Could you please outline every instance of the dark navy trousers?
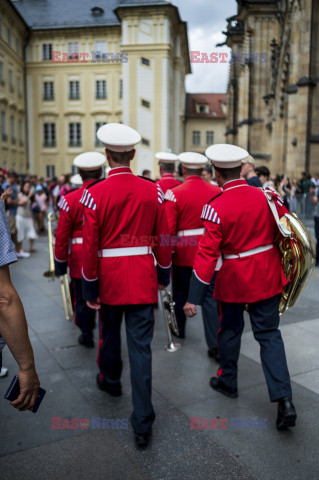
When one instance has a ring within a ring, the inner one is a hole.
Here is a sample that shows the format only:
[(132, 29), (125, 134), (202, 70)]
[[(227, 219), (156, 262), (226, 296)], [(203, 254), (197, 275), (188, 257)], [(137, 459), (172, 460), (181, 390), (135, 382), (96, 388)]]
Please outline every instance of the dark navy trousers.
[[(260, 353), (262, 365), (268, 388), (270, 401), (275, 401), (286, 396), (292, 399), (292, 393), (283, 340), (279, 328), (279, 306), (281, 294), (259, 302), (248, 304), (249, 312), (252, 329), (255, 339), (260, 343)], [(240, 350), (241, 338), (244, 327), (244, 319), (243, 314), (245, 305), (243, 304), (220, 302), (221, 315), (220, 324), (217, 340), (221, 359), (218, 374), (219, 378), (227, 385), (232, 388), (237, 388), (237, 366)]]
[(96, 311), (88, 307), (82, 295), (82, 280), (75, 278), (71, 278), (70, 287), (71, 298), (73, 306), (74, 314), (74, 321), (77, 326), (81, 331), (85, 340), (93, 340), (93, 330), (95, 327), (95, 319)]
[(102, 304), (100, 312), (100, 341), (98, 357), (98, 363), (103, 380), (110, 383), (116, 383), (120, 382), (122, 371), (121, 348), (121, 326), (123, 314), (125, 315), (125, 324), (131, 374), (132, 397), (133, 409), (131, 417), (131, 423), (136, 433), (141, 434), (146, 433), (151, 427), (155, 419), (155, 412), (151, 400), (152, 378), (152, 367), (151, 344), (153, 336), (154, 326), (154, 305), (137, 305), (115, 306)]
[[(185, 334), (186, 322), (186, 318), (183, 309), (188, 297), (189, 286), (193, 268), (189, 267), (175, 266), (173, 264), (173, 298), (176, 304), (175, 309), (176, 317), (180, 334)], [(214, 286), (215, 284), (216, 272), (208, 288), (202, 307), (202, 312), (205, 335), (206, 341), (209, 349), (217, 347), (216, 341), (217, 333), (219, 326), (219, 315), (217, 302), (213, 297)]]

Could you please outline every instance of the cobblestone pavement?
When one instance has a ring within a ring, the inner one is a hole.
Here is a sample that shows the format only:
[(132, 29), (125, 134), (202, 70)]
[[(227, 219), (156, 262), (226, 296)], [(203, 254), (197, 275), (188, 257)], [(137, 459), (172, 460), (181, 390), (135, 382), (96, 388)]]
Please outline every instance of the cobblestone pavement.
[[(187, 337), (182, 343), (182, 349), (173, 354), (165, 352), (166, 337), (161, 309), (156, 312), (156, 324), (153, 345), (153, 399), (157, 417), (154, 427), (152, 443), (146, 451), (136, 451), (131, 428), (116, 428), (128, 425), (131, 408), (129, 370), (125, 333), (123, 329), (123, 397), (115, 399), (96, 389), (95, 378), (97, 372), (96, 350), (87, 350), (77, 343), (78, 329), (64, 319), (59, 282), (47, 280), (42, 274), (48, 267), (48, 250), (46, 240), (42, 237), (36, 245), (40, 252), (11, 266), (13, 281), (23, 301), (27, 315), (31, 339), (41, 382), (48, 392), (38, 414), (17, 412), (2, 398), (10, 380), (17, 371), (17, 367), (8, 349), (3, 350), (4, 363), (9, 369), (9, 377), (0, 379), (0, 470), (2, 479), (120, 479), (185, 480), (189, 479), (240, 480), (319, 480), (318, 440), (319, 360), (319, 268), (315, 271), (309, 284), (297, 306), (282, 317), (281, 327), (293, 384), (294, 400), (299, 415), (296, 428), (286, 432), (277, 432), (275, 427), (276, 405), (269, 402), (259, 357), (258, 345), (253, 338), (248, 320), (244, 331), (239, 367), (239, 399), (229, 399), (211, 390), (208, 379), (217, 372), (217, 365), (207, 356), (200, 311), (195, 319), (188, 320)], [(212, 419), (219, 419), (226, 429), (191, 429), (193, 416), (203, 426)], [(52, 428), (53, 424), (68, 427), (72, 418), (83, 419), (86, 429)], [(64, 422), (52, 418), (69, 419)]]

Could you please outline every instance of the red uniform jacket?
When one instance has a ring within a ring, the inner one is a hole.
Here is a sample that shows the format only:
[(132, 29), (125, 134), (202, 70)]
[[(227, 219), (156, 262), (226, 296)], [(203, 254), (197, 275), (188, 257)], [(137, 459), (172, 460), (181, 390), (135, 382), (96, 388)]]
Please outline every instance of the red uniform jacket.
[(179, 232), (187, 230), (199, 229), (203, 229), (203, 224), (201, 219), (201, 215), (204, 205), (221, 192), (220, 188), (202, 180), (200, 176), (195, 175), (187, 178), (184, 183), (166, 192), (165, 197), (165, 204), (170, 231), (172, 237), (172, 243), (177, 243), (174, 249), (173, 264), (180, 266), (193, 266), (195, 256), (202, 234), (198, 235), (187, 235), (186, 231), (184, 236), (177, 236)]
[[(83, 192), (94, 180), (85, 181), (81, 188), (68, 192), (65, 196), (61, 197), (58, 204), (60, 216), (55, 241), (55, 270), (57, 275), (62, 275), (66, 273), (68, 263), (71, 278), (82, 278), (82, 245), (78, 239), (83, 239), (83, 221), (84, 207), (79, 203), (82, 196)], [(69, 253), (69, 246), (70, 248), (70, 256)]]
[(86, 207), (83, 233), (85, 254), (83, 264), (83, 295), (86, 300), (94, 300), (99, 296), (101, 303), (113, 305), (149, 304), (157, 302), (158, 297), (156, 269), (153, 254), (131, 256), (101, 257), (98, 252), (104, 249), (147, 246), (153, 246), (153, 251), (158, 265), (166, 269), (169, 284), (169, 269), (171, 265), (171, 249), (167, 240), (169, 233), (164, 204), (164, 196), (159, 186), (154, 182), (135, 176), (129, 167), (113, 168), (109, 173), (107, 179), (94, 184), (84, 192), (81, 202)]
[[(220, 254), (237, 254), (259, 247), (274, 244), (278, 233), (278, 228), (264, 194), (261, 189), (250, 186), (242, 179), (225, 182), (223, 193), (204, 207), (202, 217), (206, 231), (200, 243), (194, 264), (194, 268), (189, 297), (189, 302), (197, 304), (200, 293), (212, 279), (217, 260)], [(214, 296), (219, 301), (234, 303), (252, 303), (266, 299), (282, 292), (283, 288), (287, 283), (281, 264), (281, 259), (278, 249), (275, 247), (269, 250), (241, 258), (225, 259), (222, 266), (217, 275)], [(272, 191), (279, 217), (288, 212), (280, 196)]]
[(164, 174), (161, 178), (161, 179), (156, 182), (161, 188), (164, 194), (165, 194), (167, 190), (179, 185), (183, 183), (182, 182), (174, 177), (172, 174)]

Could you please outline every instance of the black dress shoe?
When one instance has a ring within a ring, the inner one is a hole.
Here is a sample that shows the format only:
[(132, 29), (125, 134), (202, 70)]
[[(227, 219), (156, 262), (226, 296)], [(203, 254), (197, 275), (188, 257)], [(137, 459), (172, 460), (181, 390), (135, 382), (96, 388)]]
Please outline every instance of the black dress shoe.
[(285, 430), (289, 427), (294, 427), (295, 425), (297, 416), (295, 408), (291, 400), (287, 397), (284, 397), (279, 400), (278, 405), (278, 412), (277, 416), (276, 425), (278, 430)]
[(122, 395), (122, 389), (121, 382), (115, 383), (111, 383), (104, 381), (101, 380), (100, 375), (101, 374), (97, 374), (96, 381), (97, 379), (97, 384), (100, 389), (110, 394), (111, 396), (118, 397)]
[(135, 432), (135, 442), (137, 447), (140, 448), (144, 448), (148, 446), (152, 433), (152, 429), (149, 430), (149, 431), (143, 434), (139, 434)]
[(209, 357), (213, 359), (218, 363), (220, 363), (220, 357), (219, 352), (216, 346), (212, 348), (208, 349), (207, 353)]
[(94, 348), (94, 341), (93, 339), (89, 340), (88, 339), (84, 339), (83, 334), (81, 334), (78, 339), (79, 344), (80, 344), (88, 348)]
[(221, 380), (217, 377), (212, 377), (210, 380), (210, 386), (215, 390), (230, 398), (237, 398), (238, 396), (238, 391), (237, 389), (233, 389), (229, 387)]

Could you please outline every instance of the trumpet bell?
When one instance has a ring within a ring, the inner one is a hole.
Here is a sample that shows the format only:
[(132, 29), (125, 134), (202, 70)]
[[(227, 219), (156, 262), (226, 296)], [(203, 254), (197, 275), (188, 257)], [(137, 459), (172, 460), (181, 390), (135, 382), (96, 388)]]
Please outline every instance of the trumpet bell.
[(55, 278), (55, 272), (51, 270), (49, 270), (43, 273), (43, 275), (44, 277), (49, 278)]
[(181, 344), (173, 342), (172, 340), (165, 348), (166, 351), (171, 352), (169, 353), (175, 352), (181, 348)]

